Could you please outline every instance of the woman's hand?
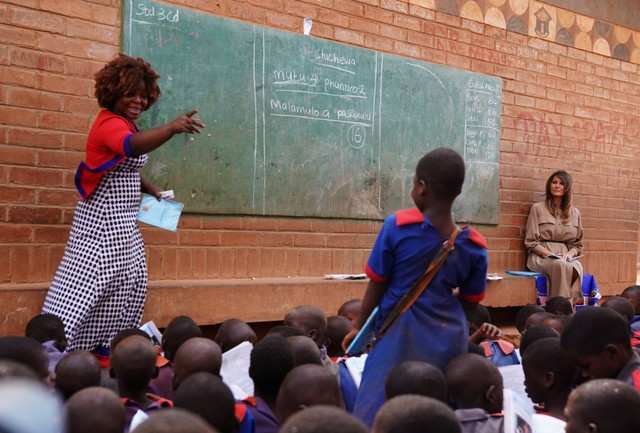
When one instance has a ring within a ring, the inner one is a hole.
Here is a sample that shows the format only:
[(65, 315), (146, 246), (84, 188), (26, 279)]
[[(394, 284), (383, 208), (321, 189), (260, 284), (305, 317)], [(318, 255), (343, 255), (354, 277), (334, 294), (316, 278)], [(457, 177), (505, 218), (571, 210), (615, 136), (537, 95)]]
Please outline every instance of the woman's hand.
[(205, 127), (201, 120), (196, 116), (195, 116), (198, 110), (192, 110), (180, 116), (171, 122), (171, 128), (174, 134), (181, 133), (200, 133), (200, 130)]
[(359, 331), (358, 329), (354, 328), (350, 330), (348, 334), (346, 334), (342, 342), (342, 347), (345, 352)]
[(142, 192), (146, 193), (153, 196), (159, 201), (160, 201), (162, 197), (161, 190), (154, 185), (150, 183), (143, 178), (141, 178), (141, 186)]

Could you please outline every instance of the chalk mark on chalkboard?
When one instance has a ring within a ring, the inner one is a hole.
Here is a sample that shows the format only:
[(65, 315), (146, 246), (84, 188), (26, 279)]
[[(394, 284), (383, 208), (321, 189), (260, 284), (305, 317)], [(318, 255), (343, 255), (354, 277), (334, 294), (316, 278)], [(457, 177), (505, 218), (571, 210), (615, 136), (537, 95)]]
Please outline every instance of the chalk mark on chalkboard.
[(274, 81), (273, 84), (276, 85), (302, 85), (312, 87), (316, 87), (316, 84), (307, 83), (299, 80), (293, 80), (289, 81)]
[(321, 118), (317, 117), (306, 116), (300, 115), (286, 114), (270, 113), (270, 116), (280, 117), (299, 118), (311, 120), (315, 120), (329, 122), (341, 123), (345, 124), (358, 125), (367, 127), (371, 127), (371, 125), (366, 123), (334, 119)]
[(265, 73), (266, 68), (265, 63), (266, 54), (265, 45), (265, 32), (263, 27), (262, 32), (262, 95), (263, 107), (262, 114), (263, 126), (262, 130), (263, 134), (263, 180), (262, 203), (262, 214), (266, 214), (266, 180), (267, 176), (266, 157), (266, 118), (265, 114), (266, 110), (265, 83)]
[(354, 75), (355, 75), (355, 72), (350, 70), (338, 67), (333, 65), (329, 65), (321, 63), (315, 63), (315, 65), (323, 67), (325, 67), (337, 70), (348, 73)]
[(381, 135), (382, 119), (382, 110), (383, 88), (384, 64), (384, 54), (381, 54), (380, 82), (379, 114), (378, 119), (379, 126), (378, 129), (378, 192), (378, 209), (382, 209), (381, 202), (382, 176), (382, 169), (381, 165), (382, 155), (382, 139)]
[(253, 56), (252, 60), (253, 64), (253, 86), (254, 90), (253, 94), (254, 98), (254, 159), (253, 163), (252, 184), (252, 208), (255, 209), (256, 176), (257, 164), (257, 157), (258, 135), (258, 122), (257, 101), (256, 78), (256, 46), (255, 41), (256, 35), (256, 31), (255, 27), (252, 27), (253, 33)]
[(375, 105), (376, 101), (377, 81), (377, 64), (378, 54), (379, 53), (375, 52), (374, 65), (375, 69), (374, 70), (374, 90), (372, 106), (372, 135), (375, 131)]
[(129, 43), (128, 52), (131, 53), (132, 51), (132, 47), (133, 39), (134, 39), (132, 30), (133, 20), (133, 0), (131, 0), (129, 4), (129, 38), (130, 36)]
[(366, 96), (359, 95), (337, 94), (325, 92), (320, 92), (304, 90), (290, 89), (277, 89), (274, 91), (279, 92), (301, 93), (312, 94), (329, 96), (349, 98), (368, 99), (368, 97)]

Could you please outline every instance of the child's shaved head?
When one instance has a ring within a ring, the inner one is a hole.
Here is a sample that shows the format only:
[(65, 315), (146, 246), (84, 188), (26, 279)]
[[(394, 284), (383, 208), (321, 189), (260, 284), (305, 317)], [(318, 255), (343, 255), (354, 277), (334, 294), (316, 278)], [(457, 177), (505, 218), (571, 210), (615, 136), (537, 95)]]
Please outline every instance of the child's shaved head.
[(621, 315), (627, 322), (631, 323), (635, 314), (633, 305), (628, 299), (620, 296), (615, 296), (606, 299), (601, 305), (602, 307), (611, 309), (615, 311)]
[(548, 399), (568, 396), (576, 377), (577, 369), (572, 360), (562, 348), (558, 337), (539, 339), (529, 347), (523, 357), (523, 366), (525, 377), (525, 386), (527, 394), (536, 403), (545, 403)]
[(322, 365), (321, 355), (320, 350), (314, 341), (310, 337), (302, 336), (293, 336), (287, 338), (293, 354), (294, 360), (294, 366), (297, 366), (305, 364), (313, 364)]
[(122, 403), (116, 394), (112, 391), (105, 388), (95, 387), (90, 387), (79, 391), (72, 396), (67, 402), (65, 406), (67, 415), (68, 433), (122, 433), (125, 428), (125, 409)]
[(516, 315), (515, 322), (516, 327), (521, 335), (523, 334), (526, 328), (526, 322), (529, 317), (530, 316), (535, 313), (541, 312), (545, 312), (543, 308), (539, 305), (529, 304), (521, 308)]
[(437, 200), (448, 202), (452, 202), (461, 192), (465, 177), (465, 166), (464, 161), (460, 155), (454, 150), (449, 148), (441, 147), (430, 152), (421, 158), (416, 167), (416, 180), (421, 181), (428, 185), (432, 193)]
[(297, 367), (290, 371), (283, 382), (277, 397), (276, 409), (276, 413), (281, 422), (285, 422), (291, 415), (300, 410), (307, 407), (317, 405), (328, 405), (343, 408), (343, 403), (336, 375), (323, 366), (311, 364), (306, 364)]
[(294, 360), (292, 350), (286, 338), (276, 335), (269, 335), (256, 344), (253, 349), (250, 356), (250, 362), (249, 375), (254, 382), (256, 395), (267, 401), (274, 403), (282, 383), (287, 375), (294, 368)]
[(201, 330), (194, 320), (187, 316), (178, 316), (169, 323), (163, 334), (162, 343), (162, 348), (164, 352), (164, 356), (171, 361), (173, 361), (175, 355), (180, 346), (187, 340), (194, 337), (202, 337), (202, 332)]
[(48, 341), (55, 341), (58, 349), (62, 351), (65, 349), (67, 344), (64, 329), (64, 324), (58, 316), (48, 313), (40, 314), (32, 318), (28, 323), (25, 330), (25, 336), (32, 338), (41, 343)]
[(38, 380), (40, 379), (36, 373), (32, 369), (25, 365), (11, 360), (0, 360), (0, 381), (4, 379), (33, 379)]
[(215, 429), (210, 426), (199, 416), (192, 414), (184, 409), (175, 409), (156, 411), (149, 416), (150, 417), (131, 432), (133, 433), (218, 433)]
[(573, 314), (573, 308), (568, 298), (561, 296), (555, 296), (548, 299), (545, 304), (544, 309), (548, 313), (556, 315), (569, 315), (569, 316)]
[(157, 375), (156, 360), (156, 352), (154, 347), (149, 339), (138, 335), (134, 335), (124, 339), (120, 342), (112, 353), (110, 362), (111, 366), (112, 376), (116, 378), (120, 389), (140, 391), (146, 389), (150, 380)]
[(635, 433), (640, 432), (640, 394), (631, 386), (621, 381), (610, 379), (596, 379), (583, 384), (574, 390), (571, 394), (565, 410), (567, 420), (566, 433)]
[(389, 373), (386, 379), (385, 386), (385, 393), (386, 399), (390, 399), (399, 395), (410, 394), (427, 396), (436, 399), (445, 403), (447, 402), (447, 387), (446, 380), (443, 373), (436, 367), (425, 362), (417, 361), (408, 361), (395, 366)]
[(73, 394), (85, 388), (99, 386), (101, 381), (101, 367), (95, 356), (87, 352), (73, 352), (62, 358), (57, 365), (55, 371), (55, 387), (62, 395), (65, 400), (69, 399)]
[(290, 417), (280, 430), (280, 433), (368, 433), (368, 429), (363, 423), (341, 409), (330, 406), (315, 406), (296, 413)]
[(190, 375), (197, 372), (207, 372), (219, 377), (222, 360), (222, 353), (220, 348), (217, 343), (209, 339), (200, 337), (190, 339), (183, 343), (176, 354), (174, 361), (174, 367), (173, 388), (177, 389), (182, 381)]
[(371, 433), (461, 433), (461, 428), (454, 412), (442, 402), (428, 397), (415, 395), (400, 395), (386, 402), (376, 415)]
[(327, 318), (327, 331), (326, 335), (327, 339), (327, 351), (329, 356), (335, 357), (344, 355), (344, 351), (342, 348), (341, 344), (345, 336), (350, 332), (353, 327), (353, 325), (351, 321), (345, 317), (341, 316), (331, 316)]
[(320, 348), (324, 343), (327, 325), (325, 313), (317, 307), (309, 305), (302, 305), (294, 308), (287, 313), (284, 319), (284, 324), (300, 330), (307, 336), (313, 339)]
[(487, 359), (475, 354), (463, 354), (451, 360), (446, 369), (446, 375), (449, 398), (457, 409), (465, 409), (480, 408), (489, 413), (497, 413), (502, 411), (503, 399), (503, 384), (502, 377), (498, 369)]
[(247, 341), (253, 344), (256, 342), (257, 338), (255, 333), (249, 325), (243, 321), (238, 319), (228, 319), (223, 322), (217, 332), (214, 340), (220, 347), (223, 353), (235, 347), (243, 342)]
[(44, 349), (41, 344), (32, 338), (13, 336), (0, 337), (0, 360), (11, 360), (22, 364), (33, 370), (41, 379), (45, 380), (49, 376), (48, 363), (48, 358)]
[(634, 308), (634, 314), (636, 315), (640, 314), (640, 285), (635, 285), (626, 288), (622, 293), (621, 296), (629, 300), (632, 304)]
[(362, 305), (362, 299), (351, 299), (343, 304), (338, 310), (337, 314), (348, 319), (355, 325), (355, 324), (361, 313)]

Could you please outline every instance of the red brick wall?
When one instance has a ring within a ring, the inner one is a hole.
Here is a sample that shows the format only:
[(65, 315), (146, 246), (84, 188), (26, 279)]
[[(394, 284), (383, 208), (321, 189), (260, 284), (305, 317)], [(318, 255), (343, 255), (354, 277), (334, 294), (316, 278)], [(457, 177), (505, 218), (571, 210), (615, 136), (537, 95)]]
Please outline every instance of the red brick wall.
[[(502, 77), (504, 83), (501, 152), (501, 214), (499, 226), (480, 228), (489, 237), (491, 270), (521, 269), (525, 258), (521, 242), (529, 204), (540, 198), (545, 179), (553, 169), (565, 168), (575, 176), (575, 203), (582, 211), (586, 233), (585, 267), (611, 293), (635, 281), (638, 231), (640, 177), (637, 154), (640, 148), (640, 75), (635, 65), (434, 11), (432, 0), (216, 0), (172, 0), (174, 4), (189, 5), (208, 12), (300, 33), (303, 17), (312, 16), (315, 36)], [(73, 171), (83, 154), (84, 138), (97, 108), (93, 96), (92, 74), (119, 50), (121, 4), (118, 0), (5, 0), (0, 6), (0, 284), (50, 281), (62, 253), (77, 196), (73, 188)], [(319, 275), (328, 272), (360, 272), (378, 227), (378, 222), (307, 219), (186, 216), (177, 234), (144, 229), (151, 279), (191, 279), (225, 277)]]

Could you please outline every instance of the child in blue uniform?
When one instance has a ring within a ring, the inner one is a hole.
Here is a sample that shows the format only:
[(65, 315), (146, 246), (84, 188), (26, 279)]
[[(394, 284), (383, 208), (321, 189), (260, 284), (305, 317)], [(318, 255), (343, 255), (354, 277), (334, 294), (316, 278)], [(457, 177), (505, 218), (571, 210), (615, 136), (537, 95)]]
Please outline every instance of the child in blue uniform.
[[(486, 240), (474, 229), (464, 229), (458, 235), (453, 250), (425, 291), (407, 312), (403, 313), (369, 352), (353, 414), (371, 426), (375, 414), (384, 401), (384, 384), (387, 374), (396, 365), (409, 360), (424, 361), (443, 369), (452, 358), (467, 351), (468, 329), (460, 300), (476, 303), (483, 298), (486, 282), (487, 261)], [(459, 195), (464, 181), (465, 167), (463, 159), (452, 149), (440, 148), (425, 155), (417, 164), (411, 196), (417, 208), (399, 211), (385, 219), (365, 269), (370, 281), (363, 301), (362, 312), (355, 329), (360, 328), (375, 306), (379, 305), (380, 313), (374, 328), (379, 330), (390, 311), (421, 275), (455, 228), (451, 210), (454, 199)], [(353, 330), (345, 339), (346, 344), (356, 335)], [(459, 287), (458, 297), (452, 291)]]

